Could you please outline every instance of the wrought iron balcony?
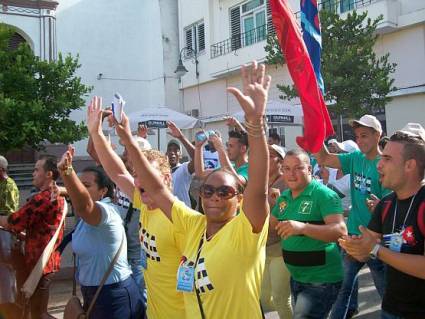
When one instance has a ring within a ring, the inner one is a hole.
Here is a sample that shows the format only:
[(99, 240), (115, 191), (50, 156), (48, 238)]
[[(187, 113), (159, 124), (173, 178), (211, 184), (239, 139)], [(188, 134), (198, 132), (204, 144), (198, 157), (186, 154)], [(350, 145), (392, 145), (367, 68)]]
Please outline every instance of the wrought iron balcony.
[[(224, 55), (242, 48), (266, 40), (268, 34), (274, 34), (274, 28), (270, 25), (263, 25), (261, 26), (246, 32), (235, 35), (225, 40), (215, 43), (210, 46), (210, 55), (211, 59)], [(327, 10), (331, 10), (338, 13), (342, 13), (367, 6), (381, 0), (323, 0), (318, 5), (320, 10), (324, 9)], [(294, 13), (297, 20), (299, 21), (301, 16), (300, 11)]]
[(220, 42), (214, 44), (210, 46), (211, 54), (211, 58), (213, 58), (224, 55), (231, 52), (244, 47), (257, 43), (266, 39), (267, 35), (267, 28), (266, 24), (246, 32), (237, 35)]

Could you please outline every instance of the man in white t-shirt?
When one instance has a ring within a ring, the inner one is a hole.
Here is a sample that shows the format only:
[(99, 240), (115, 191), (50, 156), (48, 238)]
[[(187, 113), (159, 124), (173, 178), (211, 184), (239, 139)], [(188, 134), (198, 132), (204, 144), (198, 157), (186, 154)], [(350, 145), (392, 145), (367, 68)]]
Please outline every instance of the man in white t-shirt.
[[(173, 139), (168, 142), (166, 154), (168, 158), (172, 173), (173, 193), (178, 199), (184, 202), (186, 206), (191, 207), (191, 203), (189, 195), (189, 190), (192, 179), (192, 175), (194, 171), (194, 165), (193, 161), (194, 147), (182, 133), (180, 129), (172, 122), (167, 123), (170, 132), (167, 132), (176, 139)], [(180, 164), (182, 149), (180, 142), (184, 145), (192, 161)]]

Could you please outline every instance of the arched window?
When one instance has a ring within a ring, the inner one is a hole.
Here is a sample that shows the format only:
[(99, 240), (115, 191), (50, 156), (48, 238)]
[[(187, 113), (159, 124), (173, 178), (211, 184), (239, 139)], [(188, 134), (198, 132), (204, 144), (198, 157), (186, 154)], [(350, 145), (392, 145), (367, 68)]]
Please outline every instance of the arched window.
[(19, 33), (15, 32), (11, 38), (10, 39), (9, 45), (9, 49), (13, 50), (17, 49), (20, 44), (22, 43), (26, 43), (26, 42), (25, 38), (20, 35)]

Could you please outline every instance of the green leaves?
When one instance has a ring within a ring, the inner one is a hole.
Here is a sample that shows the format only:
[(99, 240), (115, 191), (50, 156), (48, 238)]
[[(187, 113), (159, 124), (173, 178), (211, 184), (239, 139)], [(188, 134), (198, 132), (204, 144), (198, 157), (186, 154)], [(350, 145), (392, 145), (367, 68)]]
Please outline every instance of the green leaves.
[(9, 40), (15, 31), (10, 27), (0, 24), (0, 154), (27, 145), (39, 149), (42, 142), (47, 141), (54, 143), (58, 142), (66, 144), (82, 139), (87, 135), (84, 123), (77, 123), (69, 119), (70, 113), (81, 108), (86, 101), (82, 97), (90, 92), (91, 88), (81, 83), (81, 79), (75, 74), (79, 67), (78, 58), (74, 58), (69, 55), (65, 57), (59, 54), (58, 59), (52, 62), (44, 61), (35, 56), (28, 45), (21, 45), (15, 50), (9, 50)]
[[(395, 70), (396, 64), (388, 62), (389, 54), (378, 57), (373, 49), (377, 40), (376, 28), (382, 19), (382, 15), (374, 20), (367, 17), (367, 12), (359, 14), (355, 11), (349, 12), (344, 20), (333, 10), (320, 10), (320, 17), (322, 30), (322, 74), (325, 86), (325, 101), (332, 102), (332, 111), (347, 117), (356, 117), (384, 107), (391, 99), (388, 94), (397, 89), (393, 86), (394, 80), (389, 77)], [(266, 50), (267, 54), (266, 63), (275, 64), (285, 64), (276, 36), (267, 40)], [(292, 85), (276, 85), (283, 94), (281, 98), (290, 100), (298, 96)]]

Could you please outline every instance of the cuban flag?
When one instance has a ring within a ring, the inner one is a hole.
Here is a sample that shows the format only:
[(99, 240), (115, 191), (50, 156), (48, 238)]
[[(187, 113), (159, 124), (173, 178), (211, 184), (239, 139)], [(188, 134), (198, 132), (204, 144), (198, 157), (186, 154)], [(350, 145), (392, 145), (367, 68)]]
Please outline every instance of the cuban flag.
[(289, 7), (287, 0), (270, 0), (273, 22), (282, 52), (285, 58), (287, 66), (301, 101), (304, 117), (304, 134), (296, 138), (297, 144), (307, 152), (316, 153), (320, 150), (326, 137), (335, 134), (332, 125), (324, 100), (323, 96), (318, 84), (310, 57), (302, 37), (301, 32), (294, 15)]
[(321, 73), (321, 54), (322, 44), (320, 24), (318, 8), (317, 4), (317, 0), (301, 0), (300, 4), (301, 6), (301, 25), (303, 33), (303, 39), (307, 48), (314, 70), (317, 81), (320, 88), (324, 95), (324, 84), (323, 79)]

